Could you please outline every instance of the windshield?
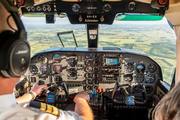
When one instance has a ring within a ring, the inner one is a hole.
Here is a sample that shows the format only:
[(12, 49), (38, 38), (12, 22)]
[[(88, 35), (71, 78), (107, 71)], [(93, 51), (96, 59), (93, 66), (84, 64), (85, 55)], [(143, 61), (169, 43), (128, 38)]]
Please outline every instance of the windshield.
[[(170, 84), (172, 80), (172, 74), (174, 70), (176, 63), (176, 38), (173, 29), (171, 29), (167, 22), (165, 18), (163, 20), (154, 22), (148, 22), (150, 21), (143, 22), (141, 21), (137, 22), (127, 21), (129, 22), (123, 21), (114, 21), (113, 25), (99, 25), (99, 42), (98, 47), (115, 47), (133, 49), (143, 51), (157, 61), (162, 67), (164, 80)], [(59, 32), (73, 31), (77, 41), (78, 47), (88, 47), (87, 40), (87, 35), (85, 25), (70, 25), (68, 18), (56, 18), (56, 24), (45, 24), (45, 17), (21, 17), (28, 33), (28, 41), (30, 42), (31, 50), (31, 56), (40, 51), (51, 48), (62, 47), (62, 45), (57, 35), (58, 31)], [(66, 35), (61, 35), (61, 39), (63, 42), (65, 47), (75, 47), (74, 39), (71, 33)]]

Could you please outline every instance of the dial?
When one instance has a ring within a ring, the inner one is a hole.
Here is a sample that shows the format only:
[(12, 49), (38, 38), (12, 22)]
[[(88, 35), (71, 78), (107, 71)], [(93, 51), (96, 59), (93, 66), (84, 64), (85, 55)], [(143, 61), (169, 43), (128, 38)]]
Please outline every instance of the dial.
[(153, 83), (155, 80), (155, 76), (151, 74), (150, 74), (146, 76), (146, 78), (145, 82), (148, 83)]
[(86, 65), (92, 65), (93, 61), (91, 60), (87, 60), (86, 63)]
[(97, 66), (97, 64), (98, 66), (100, 62), (98, 60), (94, 60), (96, 61), (93, 61), (93, 65)]
[(62, 81), (62, 80), (61, 76), (56, 76), (55, 79), (54, 79), (56, 84), (60, 85)]
[(60, 63), (61, 61), (61, 56), (59, 54), (55, 54), (53, 57), (53, 61), (56, 62)]
[(78, 4), (74, 4), (72, 7), (72, 11), (76, 13), (80, 11), (80, 5)]
[(53, 73), (56, 74), (60, 74), (62, 71), (62, 66), (58, 65), (53, 65)]
[(155, 64), (149, 64), (147, 68), (149, 72), (153, 73), (154, 72), (155, 72), (157, 67), (156, 66)]
[(138, 83), (142, 83), (144, 81), (144, 77), (143, 74), (137, 74), (136, 77), (136, 82)]
[(85, 69), (89, 72), (93, 72), (93, 67), (89, 66)]
[(134, 65), (132, 63), (128, 63), (126, 66), (126, 71), (131, 72), (135, 71), (134, 70)]
[(93, 76), (93, 74), (91, 73), (86, 73), (85, 76), (85, 78), (92, 78)]
[(100, 55), (101, 54), (96, 53), (98, 54), (94, 54), (93, 57), (93, 58), (98, 59)]
[(40, 71), (43, 75), (44, 74), (47, 72), (47, 68), (44, 64), (42, 67), (41, 65)]
[(29, 68), (29, 69), (32, 75), (33, 74), (37, 74), (38, 70), (38, 69), (35, 65), (31, 65)]
[(105, 4), (103, 7), (103, 11), (106, 12), (110, 12), (111, 8), (111, 5), (109, 4)]
[(132, 75), (124, 75), (124, 80), (128, 82), (131, 82), (133, 79)]
[(93, 80), (90, 80), (89, 78), (88, 83), (89, 84), (93, 84)]
[(99, 70), (99, 69), (96, 65), (94, 68), (94, 72), (98, 72)]
[(145, 87), (146, 89), (146, 93), (149, 94), (153, 91), (153, 87), (150, 85), (146, 85)]
[(130, 2), (128, 6), (129, 10), (131, 10), (131, 11), (135, 10), (136, 6), (135, 2)]
[(46, 57), (42, 55), (41, 54), (38, 58), (38, 61), (42, 64), (48, 63), (47, 62), (47, 57)]
[(76, 58), (69, 58), (68, 60), (68, 64), (73, 67), (75, 67), (75, 66), (77, 63), (75, 59)]
[(88, 59), (92, 58), (92, 54), (91, 53), (87, 53), (86, 56), (87, 60)]
[(137, 72), (140, 73), (144, 73), (145, 67), (143, 64), (138, 64), (136, 67)]
[(137, 85), (133, 87), (133, 91), (136, 93), (140, 93), (141, 90), (139, 86)]
[(99, 76), (99, 74), (95, 73), (93, 74), (93, 78), (98, 78)]

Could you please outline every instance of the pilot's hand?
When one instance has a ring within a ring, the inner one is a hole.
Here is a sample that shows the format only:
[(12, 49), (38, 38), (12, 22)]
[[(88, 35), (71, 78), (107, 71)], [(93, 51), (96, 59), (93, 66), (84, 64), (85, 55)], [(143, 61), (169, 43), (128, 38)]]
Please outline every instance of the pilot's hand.
[(34, 84), (30, 91), (31, 92), (33, 92), (36, 96), (41, 94), (42, 90), (43, 92), (43, 89), (47, 87), (47, 85), (38, 85), (37, 83), (35, 84)]
[(75, 97), (73, 101), (76, 103), (78, 100), (78, 99), (82, 98), (86, 100), (88, 103), (90, 101), (90, 97), (88, 93), (84, 92), (79, 92), (81, 93), (78, 93)]

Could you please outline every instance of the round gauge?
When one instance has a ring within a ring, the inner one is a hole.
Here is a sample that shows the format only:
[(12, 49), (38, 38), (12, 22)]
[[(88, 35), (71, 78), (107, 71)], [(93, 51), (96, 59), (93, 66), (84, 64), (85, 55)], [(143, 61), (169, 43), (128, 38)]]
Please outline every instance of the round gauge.
[(72, 11), (76, 13), (80, 11), (80, 5), (78, 4), (74, 4), (72, 7)]
[(98, 54), (94, 54), (93, 57), (93, 58), (98, 59), (100, 55), (101, 54), (96, 53)]
[(31, 65), (29, 68), (29, 69), (32, 75), (33, 74), (37, 74), (38, 70), (38, 69), (35, 65)]
[(91, 53), (87, 53), (86, 56), (87, 60), (88, 59), (92, 58), (92, 54)]
[(105, 4), (103, 7), (103, 11), (105, 12), (109, 12), (111, 9), (111, 5), (109, 4)]
[(136, 82), (138, 83), (142, 83), (144, 81), (144, 77), (143, 74), (137, 74), (136, 77)]
[(99, 65), (99, 61), (98, 60), (94, 60), (96, 61), (93, 61), (93, 65), (95, 65), (95, 66)]
[(98, 72), (99, 70), (99, 69), (96, 65), (94, 68), (94, 72)]
[(42, 55), (38, 57), (38, 61), (42, 64), (48, 63), (47, 62), (47, 57), (46, 57)]
[(89, 66), (85, 69), (89, 72), (93, 72), (93, 68), (90, 66)]
[(68, 64), (73, 67), (75, 67), (75, 66), (77, 63), (75, 59), (76, 58), (71, 58), (69, 59), (68, 60)]
[(60, 83), (61, 85), (62, 80), (61, 76), (56, 76), (54, 80), (55, 80), (55, 83), (59, 85)]
[(139, 86), (137, 85), (133, 87), (133, 91), (136, 93), (140, 93), (141, 90)]
[(56, 74), (60, 74), (62, 71), (62, 66), (58, 65), (53, 65), (53, 72)]
[(128, 63), (126, 66), (126, 71), (131, 72), (135, 71), (134, 70), (134, 65), (132, 63)]
[(130, 2), (128, 6), (129, 10), (131, 10), (131, 11), (135, 10), (136, 6), (135, 2)]
[(124, 75), (124, 80), (128, 82), (131, 82), (133, 79), (132, 75)]
[(145, 87), (146, 89), (146, 93), (149, 94), (153, 91), (153, 87), (150, 85), (146, 85)]
[(91, 60), (87, 60), (85, 64), (88, 65), (92, 65), (93, 61)]
[(153, 73), (154, 72), (155, 72), (157, 67), (156, 66), (155, 64), (149, 64), (147, 68), (149, 72)]
[(55, 54), (53, 57), (53, 61), (56, 62), (60, 63), (61, 61), (61, 56), (59, 54)]
[(155, 76), (151, 74), (150, 74), (146, 76), (146, 78), (145, 82), (148, 83), (153, 83), (155, 80)]
[(93, 76), (93, 74), (91, 73), (86, 73), (85, 76), (85, 78), (92, 78)]
[(93, 84), (93, 80), (90, 80), (89, 78), (88, 83), (89, 84)]
[(41, 65), (40, 71), (43, 75), (44, 74), (47, 72), (47, 68), (44, 64), (42, 67)]
[(145, 67), (143, 64), (138, 64), (136, 67), (137, 72), (140, 73), (144, 73)]
[(95, 73), (94, 75), (93, 73), (93, 78), (98, 78), (99, 76), (99, 74)]

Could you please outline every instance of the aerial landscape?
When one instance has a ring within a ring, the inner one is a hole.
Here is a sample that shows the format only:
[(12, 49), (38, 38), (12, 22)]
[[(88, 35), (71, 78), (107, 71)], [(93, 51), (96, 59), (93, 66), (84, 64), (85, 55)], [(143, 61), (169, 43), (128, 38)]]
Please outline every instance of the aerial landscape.
[[(120, 24), (106, 25), (99, 25), (99, 42), (98, 47), (116, 47), (123, 48), (134, 49), (142, 51), (146, 53), (158, 62), (162, 67), (164, 78), (169, 84), (172, 79), (172, 74), (174, 70), (176, 63), (176, 38), (173, 30), (169, 26), (168, 24), (127, 24), (129, 23), (124, 24)], [(88, 47), (87, 41), (87, 37), (85, 25), (72, 25), (67, 22), (68, 19), (63, 18), (62, 22), (57, 20), (57, 24), (46, 25), (44, 21), (40, 21), (42, 18), (36, 21), (36, 18), (24, 17), (22, 19), (25, 25), (26, 29), (28, 33), (28, 41), (30, 42), (31, 50), (31, 57), (36, 53), (46, 49), (53, 48), (62, 47), (62, 46), (57, 36), (57, 32), (64, 32), (73, 30), (75, 36), (79, 47)], [(61, 38), (64, 43), (65, 47), (75, 47), (73, 37), (70, 33), (66, 35), (62, 35)], [(32, 19), (35, 20), (32, 22), (28, 22)]]

